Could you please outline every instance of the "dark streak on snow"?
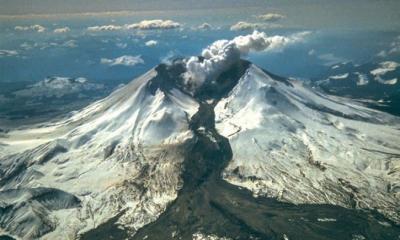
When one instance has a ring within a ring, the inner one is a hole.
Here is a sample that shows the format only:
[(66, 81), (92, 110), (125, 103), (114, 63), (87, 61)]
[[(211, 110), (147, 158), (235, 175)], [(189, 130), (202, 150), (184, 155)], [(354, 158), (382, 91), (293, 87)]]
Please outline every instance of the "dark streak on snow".
[[(215, 115), (214, 110), (215, 104), (233, 88), (248, 66), (247, 62), (241, 62), (224, 74), (224, 78), (232, 80), (234, 84), (229, 84), (222, 82), (223, 89), (213, 89), (209, 88), (203, 91), (199, 91), (195, 97), (201, 103), (199, 110), (190, 121), (190, 127), (196, 137), (195, 142), (185, 158), (182, 176), (184, 184), (177, 197), (167, 208), (157, 220), (143, 227), (133, 236), (125, 235), (123, 238), (143, 240), (192, 239), (192, 235), (198, 232), (237, 239), (282, 239), (285, 234), (290, 240), (351, 239), (354, 234), (360, 234), (369, 239), (396, 239), (400, 233), (400, 228), (376, 212), (358, 211), (330, 205), (317, 205), (307, 204), (297, 205), (280, 202), (274, 199), (261, 197), (255, 198), (251, 192), (228, 183), (222, 179), (222, 173), (231, 159), (233, 155), (229, 140), (218, 133), (215, 128)], [(101, 233), (96, 235), (96, 239), (116, 239), (113, 231), (119, 231), (115, 224), (113, 228), (98, 228), (91, 231)], [(319, 222), (317, 218), (336, 218), (337, 222)], [(383, 227), (378, 221), (390, 222), (393, 227)], [(92, 235), (84, 235), (81, 239), (91, 239), (87, 237)], [(213, 99), (213, 103), (207, 103), (206, 99)], [(200, 127), (206, 129), (200, 131)]]

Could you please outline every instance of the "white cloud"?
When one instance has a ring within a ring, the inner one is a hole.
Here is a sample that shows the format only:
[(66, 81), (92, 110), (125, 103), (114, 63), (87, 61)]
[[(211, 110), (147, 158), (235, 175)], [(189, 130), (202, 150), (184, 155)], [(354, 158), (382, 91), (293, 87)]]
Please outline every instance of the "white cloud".
[(134, 66), (138, 64), (144, 64), (144, 60), (142, 59), (140, 55), (136, 56), (133, 56), (125, 55), (114, 59), (102, 58), (100, 62), (103, 64), (111, 66), (121, 65), (124, 66)]
[(248, 30), (252, 30), (259, 27), (259, 24), (255, 23), (243, 22), (245, 21), (241, 21), (231, 26), (230, 30), (235, 31)]
[(172, 50), (170, 51), (164, 56), (160, 57), (160, 61), (163, 63), (167, 64), (171, 64), (173, 60), (174, 60), (177, 55), (179, 55), (179, 52), (175, 51), (177, 50), (173, 51)]
[(42, 50), (47, 49), (53, 47), (60, 47), (73, 48), (77, 47), (77, 41), (75, 40), (67, 40), (69, 41), (62, 42), (56, 43), (58, 42), (37, 42), (31, 43), (33, 42), (25, 42), (20, 45), (21, 48), (25, 50), (38, 49)]
[(18, 55), (18, 52), (15, 50), (7, 50), (3, 49), (2, 51), (0, 48), (0, 57), (9, 57)]
[(40, 25), (35, 24), (37, 25), (25, 26), (16, 26), (14, 29), (18, 31), (30, 31), (43, 32), (47, 29), (46, 28)]
[(73, 48), (77, 47), (77, 43), (76, 40), (69, 40), (59, 45), (60, 46), (66, 47)]
[(129, 45), (126, 43), (116, 43), (116, 46), (119, 48), (124, 49)]
[(29, 42), (25, 42), (21, 44), (20, 43), (20, 47), (25, 50), (29, 50), (34, 48), (33, 44), (27, 43)]
[(212, 26), (208, 23), (204, 23), (200, 25), (196, 28), (202, 30), (207, 30), (212, 29)]
[(112, 25), (94, 26), (88, 27), (87, 30), (93, 32), (106, 31), (127, 30), (131, 30), (135, 29), (140, 30), (144, 30), (165, 29), (172, 29), (181, 27), (181, 23), (175, 22), (171, 20), (166, 20), (156, 19), (154, 20), (144, 20), (140, 22), (136, 23), (121, 25)]
[(391, 44), (389, 51), (389, 54), (396, 54), (400, 53), (400, 36), (398, 36)]
[(157, 45), (159, 43), (155, 40), (150, 40), (146, 42), (145, 45), (149, 47), (153, 47)]
[(96, 26), (88, 27), (87, 30), (92, 32), (105, 31), (109, 31), (122, 30), (123, 28), (122, 26), (114, 25), (104, 25), (102, 26)]
[(387, 57), (388, 54), (386, 50), (381, 50), (380, 52), (376, 54), (376, 56), (380, 57), (384, 58), (382, 57)]
[(267, 22), (275, 22), (284, 18), (285, 18), (285, 16), (281, 14), (275, 13), (268, 13), (266, 14), (257, 16), (257, 18)]
[(177, 28), (181, 27), (181, 24), (177, 22), (175, 22), (171, 20), (166, 20), (157, 19), (153, 20), (144, 20), (138, 23), (136, 23), (124, 26), (128, 29), (139, 29), (143, 30), (160, 29), (170, 29)]
[(276, 24), (258, 23), (253, 23), (242, 21), (240, 21), (230, 27), (230, 30), (234, 31), (238, 31), (251, 30), (259, 29), (276, 28), (281, 26)]
[(194, 90), (202, 85), (207, 81), (213, 81), (215, 77), (228, 68), (234, 63), (238, 61), (242, 56), (246, 55), (250, 52), (268, 51), (281, 49), (287, 45), (302, 41), (309, 32), (303, 32), (292, 35), (288, 37), (280, 36), (268, 36), (263, 32), (254, 31), (253, 33), (248, 35), (235, 37), (233, 40), (218, 40), (203, 50), (201, 56), (205, 59), (201, 61), (198, 57), (192, 57), (185, 61), (187, 70), (183, 76), (187, 84), (191, 89), (188, 90)]
[(57, 33), (65, 33), (70, 31), (71, 29), (68, 27), (64, 27), (62, 28), (58, 28), (54, 29), (54, 31), (52, 32)]

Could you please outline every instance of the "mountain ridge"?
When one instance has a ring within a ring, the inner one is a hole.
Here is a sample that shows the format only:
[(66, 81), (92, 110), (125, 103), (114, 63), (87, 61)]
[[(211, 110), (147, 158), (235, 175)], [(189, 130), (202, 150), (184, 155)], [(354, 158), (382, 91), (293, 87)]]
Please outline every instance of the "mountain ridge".
[[(216, 234), (231, 237), (234, 232), (244, 240), (251, 236), (280, 238), (285, 234), (294, 239), (293, 232), (287, 233), (282, 224), (288, 216), (296, 216), (302, 209), (265, 199), (254, 198), (250, 195), (271, 197), (290, 203), (332, 204), (350, 208), (377, 209), (389, 219), (374, 213), (372, 220), (357, 211), (333, 208), (343, 214), (339, 221), (355, 221), (353, 215), (358, 217), (361, 225), (384, 221), (393, 226), (389, 231), (379, 224), (372, 230), (359, 229), (366, 236), (396, 236), (399, 230), (394, 221), (399, 218), (395, 214), (398, 183), (393, 180), (398, 173), (395, 160), (387, 160), (387, 170), (378, 152), (354, 153), (358, 156), (379, 157), (379, 163), (367, 162), (374, 170), (364, 172), (363, 162), (348, 166), (351, 172), (339, 167), (346, 162), (341, 154), (337, 165), (333, 151), (328, 163), (321, 157), (316, 140), (326, 144), (330, 132), (339, 140), (333, 141), (332, 150), (340, 145), (340, 138), (351, 141), (359, 138), (357, 145), (367, 139), (373, 142), (372, 146), (385, 145), (383, 150), (400, 151), (389, 142), (395, 140), (399, 118), (366, 108), (354, 102), (342, 103), (342, 99), (331, 97), (305, 87), (299, 82), (276, 77), (246, 61), (235, 62), (213, 79), (194, 91), (181, 77), (186, 67), (179, 59), (169, 64), (160, 65), (109, 96), (92, 104), (65, 120), (35, 129), (22, 129), (8, 132), (1, 139), (1, 156), (0, 201), (7, 201), (8, 197), (3, 193), (12, 189), (49, 187), (62, 190), (80, 199), (80, 206), (55, 212), (41, 206), (37, 209), (45, 222), (58, 222), (53, 229), (45, 230), (41, 224), (27, 225), (20, 221), (18, 213), (12, 218), (0, 218), (0, 228), (7, 234), (17, 238), (40, 238), (47, 239), (57, 236), (73, 239), (99, 233), (105, 234), (104, 227), (124, 236), (144, 236), (158, 232), (149, 230), (166, 227), (161, 219), (176, 219), (178, 223), (190, 223), (189, 219), (201, 219), (184, 229), (182, 224), (168, 225), (169, 233), (161, 239), (173, 238), (174, 233), (188, 238), (202, 231), (209, 235)], [(268, 223), (268, 217), (257, 224), (250, 217), (278, 214), (264, 204), (272, 204), (283, 212), (286, 205), (292, 211), (278, 217), (280, 223), (263, 230), (259, 223)], [(236, 209), (227, 196), (252, 206), (263, 206), (262, 210)], [(173, 214), (174, 202), (183, 202), (189, 218)], [(366, 184), (376, 184), (377, 194), (373, 200), (364, 193)], [(323, 214), (332, 214), (330, 208), (319, 205), (312, 212), (317, 215), (318, 207), (324, 210), (317, 216), (324, 218)], [(211, 210), (214, 220), (198, 215), (203, 207)], [(361, 131), (371, 125), (380, 129), (365, 136)], [(364, 173), (380, 180), (371, 183), (364, 179), (357, 181)], [(197, 198), (202, 204), (191, 213), (190, 202)], [(388, 193), (380, 190), (384, 181), (389, 181), (392, 190)], [(314, 233), (302, 231), (313, 239), (323, 236), (323, 231)], [(279, 164), (296, 171), (292, 177), (283, 171)], [(16, 232), (9, 226), (19, 224), (23, 230)], [(292, 226), (294, 230), (297, 224), (308, 224), (298, 218)], [(312, 185), (321, 180), (329, 180), (327, 185)], [(325, 135), (318, 132), (309, 124), (315, 124), (319, 131), (329, 131)], [(391, 177), (383, 180), (383, 173), (392, 171)], [(206, 229), (217, 219), (221, 221), (213, 228)], [(339, 233), (331, 228), (328, 239)], [(325, 198), (322, 194), (325, 190), (334, 198)], [(362, 190), (360, 195), (353, 193), (356, 188)], [(287, 143), (281, 146), (282, 137), (286, 138)], [(212, 194), (216, 197), (205, 197), (202, 193)], [(356, 203), (370, 201), (365, 206)], [(236, 185), (248, 189), (243, 192)], [(309, 174), (316, 173), (317, 180)], [(351, 234), (347, 229), (342, 235)], [(286, 157), (280, 149), (289, 153)], [(381, 199), (391, 196), (386, 202)], [(70, 226), (62, 230), (61, 225)], [(287, 190), (294, 185), (293, 191)], [(393, 127), (385, 126), (389, 122)], [(349, 176), (353, 182), (345, 179)]]

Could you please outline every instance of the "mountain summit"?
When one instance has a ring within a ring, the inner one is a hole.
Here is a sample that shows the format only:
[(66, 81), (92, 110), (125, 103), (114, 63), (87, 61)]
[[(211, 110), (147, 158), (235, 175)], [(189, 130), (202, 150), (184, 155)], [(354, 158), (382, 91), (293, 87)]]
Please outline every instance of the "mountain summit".
[[(400, 118), (367, 108), (348, 99), (330, 96), (304, 86), (302, 82), (275, 76), (240, 58), (217, 67), (205, 67), (215, 63), (214, 58), (204, 54), (196, 59), (178, 59), (169, 64), (161, 64), (105, 98), (92, 104), (61, 121), (42, 124), (38, 127), (3, 132), (0, 139), (0, 233), (17, 239), (124, 239), (210, 239), (217, 236), (235, 239), (296, 238), (296, 234), (311, 239), (346, 237), (358, 234), (366, 237), (391, 239), (399, 235), (400, 171), (400, 149), (396, 143), (400, 142)], [(201, 68), (213, 70), (199, 82), (192, 81)], [(357, 231), (344, 227), (349, 221), (366, 227)], [(341, 227), (326, 229), (326, 220)], [(237, 46), (223, 44), (225, 49)], [(363, 212), (354, 209), (368, 210)]]

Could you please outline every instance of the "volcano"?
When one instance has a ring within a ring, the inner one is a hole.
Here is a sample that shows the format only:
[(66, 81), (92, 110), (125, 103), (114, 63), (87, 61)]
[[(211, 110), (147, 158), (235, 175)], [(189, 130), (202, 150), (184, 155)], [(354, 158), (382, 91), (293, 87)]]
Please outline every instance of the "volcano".
[(184, 59), (178, 59), (168, 64), (161, 64), (113, 93), (60, 121), (43, 123), (39, 126), (0, 132), (0, 234), (3, 238), (28, 239), (397, 239), (400, 235), (400, 118), (364, 106), (349, 99), (328, 95), (305, 85), (300, 81), (280, 77), (266, 71), (245, 60), (236, 61), (200, 86), (193, 88), (184, 77), (187, 70)]

